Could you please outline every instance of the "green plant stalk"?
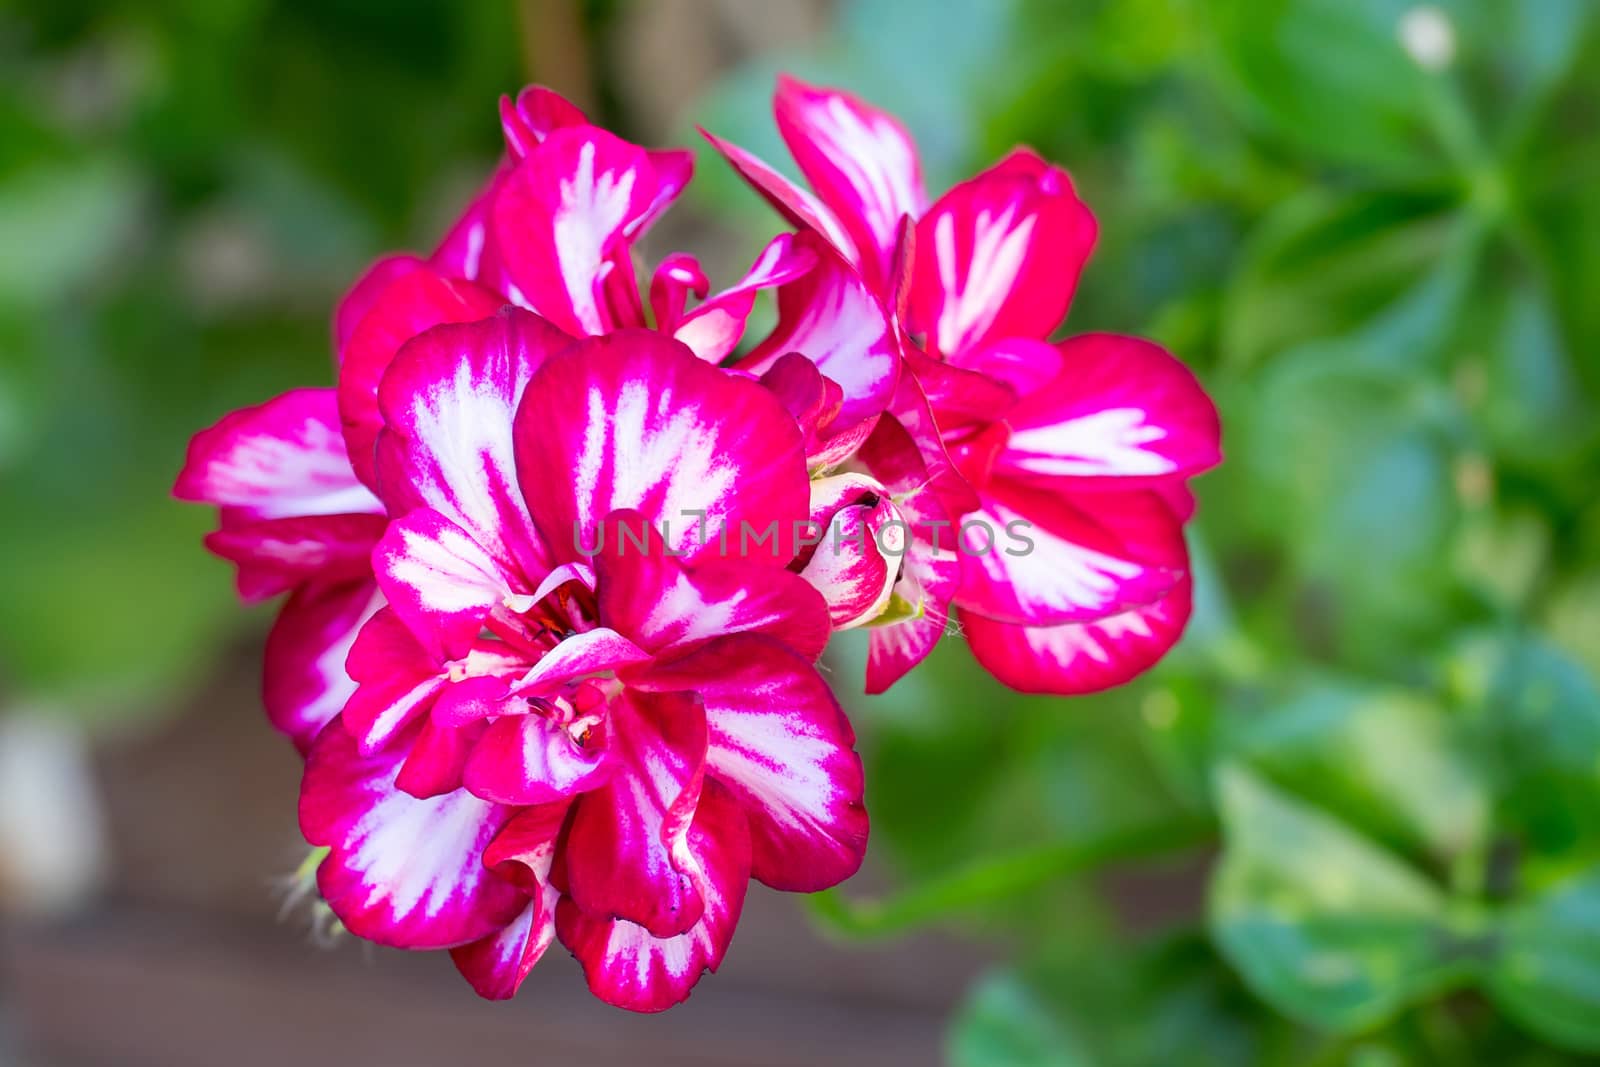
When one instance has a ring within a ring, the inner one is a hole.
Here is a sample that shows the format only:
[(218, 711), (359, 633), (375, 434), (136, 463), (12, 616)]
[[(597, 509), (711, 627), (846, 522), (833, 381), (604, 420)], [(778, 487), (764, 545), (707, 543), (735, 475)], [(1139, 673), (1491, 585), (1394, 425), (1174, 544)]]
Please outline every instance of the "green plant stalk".
[(807, 902), (813, 917), (828, 931), (854, 940), (889, 936), (995, 901), (1010, 898), (1056, 880), (1126, 861), (1147, 859), (1203, 845), (1215, 840), (1216, 826), (1210, 817), (1185, 816), (1159, 825), (1119, 831), (1085, 841), (1061, 842), (982, 859), (938, 878), (881, 898), (851, 900), (835, 888), (811, 895)]

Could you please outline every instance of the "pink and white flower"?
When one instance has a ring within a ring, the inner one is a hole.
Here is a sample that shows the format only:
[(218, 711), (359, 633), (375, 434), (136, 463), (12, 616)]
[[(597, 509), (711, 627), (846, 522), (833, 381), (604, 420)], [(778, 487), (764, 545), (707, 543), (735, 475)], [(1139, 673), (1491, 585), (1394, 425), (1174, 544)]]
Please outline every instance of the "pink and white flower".
[(1067, 311), (1096, 235), (1096, 223), (1065, 172), (1023, 148), (929, 203), (915, 144), (898, 120), (848, 94), (781, 78), (775, 100), (778, 128), (815, 193), (795, 185), (742, 149), (710, 137), (739, 172), (792, 223), (828, 246), (874, 289), (899, 326), (910, 384), (899, 389), (888, 409), (922, 454), (924, 485), (958, 524), (959, 582), (924, 581), (923, 608), (912, 627), (897, 621), (874, 634), (871, 689), (892, 681), (927, 653), (952, 601), (979, 661), (1006, 684), (1033, 692), (1080, 693), (1124, 682), (1153, 664), (1180, 636), (1189, 612), (1188, 559), (1182, 533), (1188, 479), (1220, 461), (1219, 426), (1214, 407), (1191, 373), (1157, 345), (1131, 337), (1092, 335), (1047, 343)]
[(484, 995), (509, 996), (554, 936), (579, 956), (595, 994), (626, 1008), (656, 1011), (679, 1001), (726, 953), (749, 878), (803, 892), (838, 883), (860, 865), (867, 831), (860, 766), (849, 724), (813, 664), (831, 630), (828, 603), (789, 567), (790, 555), (729, 543), (746, 530), (791, 529), (809, 516), (811, 494), (801, 430), (761, 383), (708, 366), (684, 345), (653, 331), (622, 331), (577, 342), (533, 314), (511, 308), (478, 323), (436, 327), (403, 346), (380, 382), (379, 481), (394, 519), (372, 555), (388, 605), (363, 627), (348, 661), (360, 688), (309, 760), (301, 818), (308, 840), (330, 850), (318, 874), (325, 900), (354, 934), (399, 948), (454, 948), (457, 964)]

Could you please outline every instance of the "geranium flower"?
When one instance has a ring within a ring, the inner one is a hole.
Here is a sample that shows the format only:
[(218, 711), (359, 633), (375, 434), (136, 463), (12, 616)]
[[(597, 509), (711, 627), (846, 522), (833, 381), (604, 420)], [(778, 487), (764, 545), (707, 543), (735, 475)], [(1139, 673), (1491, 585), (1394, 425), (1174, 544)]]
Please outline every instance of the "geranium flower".
[(481, 995), (508, 997), (555, 936), (577, 955), (597, 996), (635, 1010), (658, 1010), (684, 999), (703, 970), (717, 968), (729, 944), (750, 876), (779, 889), (810, 891), (837, 883), (859, 867), (867, 835), (860, 767), (850, 726), (813, 664), (832, 628), (823, 596), (788, 568), (794, 553), (786, 538), (808, 520), (811, 495), (802, 432), (769, 389), (706, 364), (682, 343), (639, 329), (576, 341), (535, 315), (510, 307), (484, 322), (438, 326), (401, 347), (378, 388), (377, 482), (392, 521), (372, 556), (388, 605), (364, 626), (348, 660), (359, 689), (309, 757), (300, 813), (307, 839), (330, 850), (317, 875), (323, 898), (350, 931), (380, 943), (413, 949), (447, 948)]
[[(1137, 338), (1099, 334), (1046, 343), (1065, 315), (1096, 235), (1095, 221), (1065, 172), (1023, 148), (929, 203), (915, 144), (897, 119), (842, 92), (782, 78), (774, 101), (779, 130), (815, 193), (806, 191), (740, 148), (707, 135), (746, 179), (790, 221), (829, 246), (870, 286), (901, 327), (911, 385), (898, 391), (890, 409), (918, 447), (933, 494), (960, 523), (960, 577), (952, 598), (978, 661), (1004, 682), (1024, 691), (1080, 693), (1124, 682), (1157, 661), (1179, 637), (1189, 615), (1190, 578), (1182, 527), (1193, 507), (1185, 481), (1220, 461), (1219, 426), (1214, 407), (1190, 372), (1162, 348)], [(874, 633), (874, 658), (892, 680), (928, 651), (931, 619), (942, 625), (941, 605), (930, 597), (899, 642), (891, 626)]]

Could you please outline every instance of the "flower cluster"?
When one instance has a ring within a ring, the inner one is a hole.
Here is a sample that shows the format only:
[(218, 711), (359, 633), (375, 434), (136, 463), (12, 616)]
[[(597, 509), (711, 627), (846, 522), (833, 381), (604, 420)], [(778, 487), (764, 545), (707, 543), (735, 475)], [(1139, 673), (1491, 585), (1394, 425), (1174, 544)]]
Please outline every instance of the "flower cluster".
[[(432, 255), (384, 257), (357, 282), (335, 312), (336, 386), (300, 389), (229, 416), (194, 438), (175, 495), (220, 509), (208, 548), (237, 565), (241, 596), (289, 596), (266, 643), (264, 701), (271, 720), (306, 756), (299, 816), (307, 841), (323, 850), (316, 887), (344, 928), (377, 944), (445, 950), (481, 996), (509, 998), (556, 937), (581, 961), (592, 991), (610, 1003), (646, 1012), (677, 1004), (726, 953), (751, 877), (779, 890), (818, 891), (860, 867), (868, 831), (853, 730), (815, 664), (834, 630), (869, 628), (868, 690), (885, 690), (927, 655), (955, 612), (980, 664), (1019, 690), (1075, 694), (1118, 684), (1148, 667), (1176, 641), (1190, 610), (1183, 524), (1194, 506), (1184, 482), (1219, 459), (1216, 411), (1184, 366), (1150, 342), (1102, 334), (1053, 343), (1096, 229), (1065, 173), (1024, 150), (928, 203), (914, 144), (897, 121), (846, 94), (783, 80), (775, 98), (778, 125), (812, 193), (735, 146), (706, 136), (789, 223), (736, 284), (715, 294), (693, 256), (666, 256), (642, 292), (632, 246), (689, 182), (692, 156), (627, 144), (542, 87), (500, 102), (507, 152), (485, 187)], [(774, 291), (778, 321), (764, 338), (744, 336), (760, 291)]]

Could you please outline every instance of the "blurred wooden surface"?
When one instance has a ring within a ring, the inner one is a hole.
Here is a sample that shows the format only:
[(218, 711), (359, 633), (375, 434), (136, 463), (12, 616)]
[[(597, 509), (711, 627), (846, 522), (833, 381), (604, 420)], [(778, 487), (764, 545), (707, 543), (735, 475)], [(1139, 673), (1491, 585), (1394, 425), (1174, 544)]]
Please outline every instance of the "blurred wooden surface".
[(938, 1063), (944, 1017), (982, 962), (976, 948), (930, 937), (865, 947), (828, 944), (812, 929), (794, 898), (754, 886), (724, 969), (704, 979), (688, 1003), (661, 1016), (641, 1017), (609, 1008), (589, 996), (577, 964), (554, 946), (516, 1000), (506, 1005), (478, 1001), (442, 954), (408, 954), (344, 941), (330, 949), (313, 944), (302, 916), (280, 920), (277, 877), (293, 869), (305, 852), (294, 821), (298, 759), (261, 719), (253, 678), (258, 650), (246, 647), (221, 678), (176, 720), (148, 735), (104, 746), (98, 760), (113, 850), (113, 890), (92, 913), (60, 924), (10, 924), (0, 935), (0, 1066), (12, 1067), (3, 1043), (8, 1022), (25, 1067), (275, 1067), (367, 1064), (430, 1067), (484, 1057), (548, 1067), (659, 1064), (795, 1067), (841, 1064), (923, 1067)]

